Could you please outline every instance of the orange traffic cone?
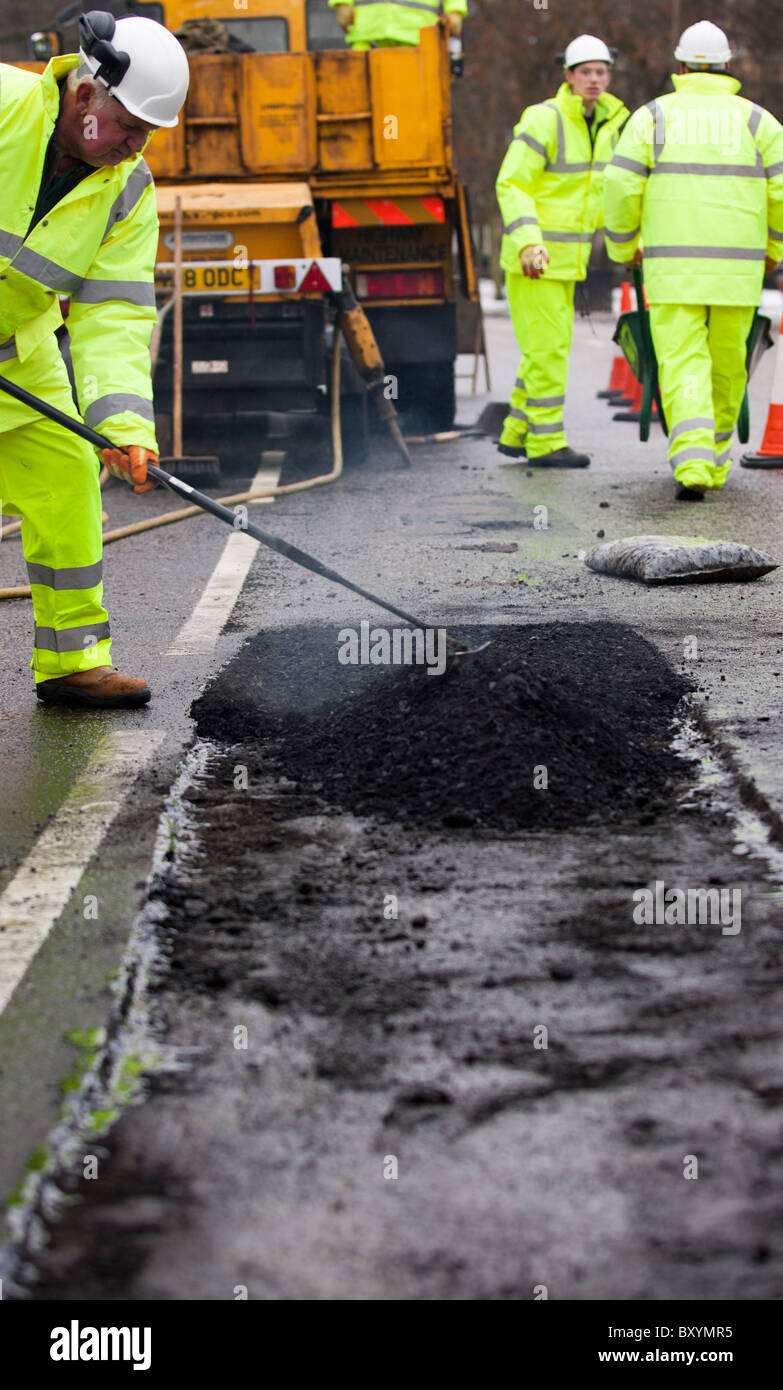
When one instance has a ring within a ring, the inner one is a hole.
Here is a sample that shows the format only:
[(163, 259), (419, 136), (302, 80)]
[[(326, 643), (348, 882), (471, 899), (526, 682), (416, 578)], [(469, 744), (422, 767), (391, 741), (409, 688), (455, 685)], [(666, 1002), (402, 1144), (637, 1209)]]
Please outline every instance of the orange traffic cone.
[[(628, 394), (628, 365), (623, 354), (619, 353), (613, 359), (608, 387), (606, 390), (601, 390), (596, 393), (598, 398), (610, 400), (615, 405), (619, 397), (623, 397)], [(631, 310), (630, 282), (623, 282), (621, 288), (621, 300), (620, 313), (625, 313)]]
[(626, 361), (626, 380), (622, 395), (607, 402), (610, 407), (627, 409), (631, 407), (636, 389), (637, 381), (630, 366)]
[(626, 360), (625, 365), (625, 383), (621, 396), (614, 399), (608, 402), (609, 406), (616, 407), (629, 408), (632, 403), (637, 384), (636, 379), (630, 364)]
[(596, 392), (597, 398), (616, 400), (616, 398), (624, 394), (627, 364), (623, 355), (618, 353), (613, 359), (608, 387), (607, 389)]
[(742, 456), (740, 460), (741, 467), (763, 469), (783, 469), (783, 322), (782, 320), (776, 356), (768, 415), (762, 443), (757, 453), (749, 453)]
[[(633, 387), (632, 393), (627, 408), (613, 415), (614, 420), (639, 422), (640, 415), (643, 393), (643, 384), (632, 377)], [(622, 402), (617, 402), (617, 404), (622, 404)]]

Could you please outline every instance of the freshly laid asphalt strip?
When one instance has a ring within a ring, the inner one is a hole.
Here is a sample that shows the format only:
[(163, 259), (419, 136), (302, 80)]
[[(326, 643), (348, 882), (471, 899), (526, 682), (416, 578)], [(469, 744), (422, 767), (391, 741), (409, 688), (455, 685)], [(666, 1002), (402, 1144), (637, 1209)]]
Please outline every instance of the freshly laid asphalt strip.
[[(24, 1281), (34, 1299), (233, 1299), (242, 1287), (249, 1299), (531, 1299), (542, 1283), (554, 1299), (775, 1299), (783, 1288), (777, 1238), (780, 1080), (774, 1058), (781, 965), (776, 902), (758, 860), (736, 858), (727, 817), (696, 784), (693, 765), (668, 762), (665, 732), (680, 686), (653, 649), (622, 626), (555, 625), (511, 632), (493, 652), (493, 672), (534, 668), (544, 692), (530, 727), (550, 730), (550, 760), (563, 734), (578, 786), (537, 792), (540, 817), (556, 794), (584, 819), (574, 830), (421, 827), (413, 821), (346, 814), (314, 790), (329, 760), (297, 781), (282, 770), (300, 757), (299, 728), (285, 712), (305, 701), (325, 730), (344, 717), (342, 752), (359, 774), (362, 763), (344, 741), (362, 737), (368, 753), (375, 723), (333, 713), (344, 699), (389, 718), (396, 673), (338, 667), (331, 627), (264, 635), (220, 675), (200, 708), (202, 728), (225, 735), (203, 779), (188, 795), (197, 838), (154, 890), (149, 906), (162, 957), (150, 994), (162, 1043), (189, 1063), (151, 1080), (149, 1100), (124, 1114), (104, 1145), (99, 1181), (82, 1181), (80, 1165), (60, 1182), (73, 1195), (46, 1248), (24, 1251)], [(741, 893), (743, 922), (727, 936), (719, 924), (639, 926), (633, 918), (634, 890), (654, 879), (686, 889), (704, 882)], [(440, 747), (450, 737), (466, 752), (488, 671), (458, 668), (473, 723), (427, 717)], [(634, 724), (634, 748), (620, 749), (620, 773), (600, 740), (618, 742), (619, 718)], [(626, 797), (623, 823), (606, 835), (611, 787)], [(435, 711), (438, 679), (420, 672), (422, 709)], [(501, 791), (514, 770), (489, 757), (483, 766)], [(579, 764), (573, 734), (580, 711), (589, 731)], [(687, 806), (665, 782), (680, 770), (689, 789)], [(684, 1181), (683, 1162), (697, 1156), (699, 1182)], [(507, 749), (521, 736), (513, 705)], [(467, 782), (484, 808), (474, 765)]]
[[(674, 710), (689, 686), (642, 637), (620, 624), (554, 624), (469, 630), (472, 642), (492, 637), (489, 647), (472, 659), (457, 662), (440, 675), (427, 675), (424, 666), (405, 665), (368, 682), (368, 667), (355, 672), (352, 692), (345, 694), (345, 668), (337, 665), (338, 630), (305, 631), (283, 638), (265, 633), (244, 647), (232, 667), (233, 681), (216, 683), (193, 707), (200, 736), (230, 742), (252, 738), (268, 743), (265, 756), (304, 791), (351, 812), (456, 828), (476, 827), (511, 832), (524, 828), (557, 828), (634, 816), (650, 819), (662, 806), (681, 765), (668, 747)], [(323, 702), (320, 709), (304, 716), (296, 713), (302, 685)]]

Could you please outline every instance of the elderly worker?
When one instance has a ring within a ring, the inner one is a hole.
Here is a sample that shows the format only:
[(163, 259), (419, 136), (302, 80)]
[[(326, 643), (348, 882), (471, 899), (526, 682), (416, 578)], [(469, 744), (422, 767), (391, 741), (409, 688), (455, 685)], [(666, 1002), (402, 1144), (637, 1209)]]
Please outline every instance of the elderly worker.
[[(148, 490), (147, 460), (157, 461), (148, 342), (156, 319), (153, 280), (158, 228), (153, 182), (141, 152), (156, 127), (174, 127), (188, 88), (188, 61), (176, 38), (152, 19), (134, 16), (117, 20), (108, 13), (93, 11), (79, 19), (81, 52), (53, 58), (41, 75), (0, 64), (0, 373), (76, 418), (77, 414), (55, 331), (62, 324), (59, 296), (70, 296), (69, 331), (79, 410), (87, 424), (116, 440), (116, 448), (104, 451), (104, 463), (140, 491)], [(22, 517), (22, 541), (33, 598), (35, 629), (32, 661), (38, 698), (48, 703), (111, 707), (146, 704), (151, 694), (143, 679), (122, 674), (111, 666), (109, 621), (103, 606), (101, 512), (98, 457), (90, 446), (31, 409), (0, 393), (0, 496), (4, 513)]]

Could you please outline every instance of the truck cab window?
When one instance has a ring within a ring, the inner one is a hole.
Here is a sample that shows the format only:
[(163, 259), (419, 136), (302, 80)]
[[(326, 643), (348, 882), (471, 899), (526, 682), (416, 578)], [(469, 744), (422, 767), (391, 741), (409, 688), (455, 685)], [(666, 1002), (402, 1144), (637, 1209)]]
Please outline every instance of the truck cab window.
[(336, 18), (335, 10), (329, 7), (328, 0), (307, 0), (306, 11), (307, 35), (307, 46), (310, 51), (327, 49), (345, 50), (345, 38)]
[(221, 17), (221, 22), (228, 31), (230, 37), (247, 46), (244, 51), (263, 53), (289, 52), (289, 38), (287, 21), (283, 17), (272, 16), (243, 18), (239, 19)]

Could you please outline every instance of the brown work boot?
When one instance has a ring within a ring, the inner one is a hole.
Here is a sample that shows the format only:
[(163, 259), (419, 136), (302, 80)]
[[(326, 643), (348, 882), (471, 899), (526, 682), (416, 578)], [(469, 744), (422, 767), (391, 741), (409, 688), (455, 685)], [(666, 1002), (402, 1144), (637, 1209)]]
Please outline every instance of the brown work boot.
[(47, 679), (35, 685), (37, 698), (46, 703), (64, 705), (106, 708), (139, 706), (147, 703), (152, 697), (144, 679), (125, 675), (111, 666), (99, 666), (58, 678)]
[(591, 461), (590, 456), (575, 451), (567, 445), (555, 450), (536, 456), (528, 456), (527, 461), (528, 467), (576, 468), (581, 467), (588, 467)]

